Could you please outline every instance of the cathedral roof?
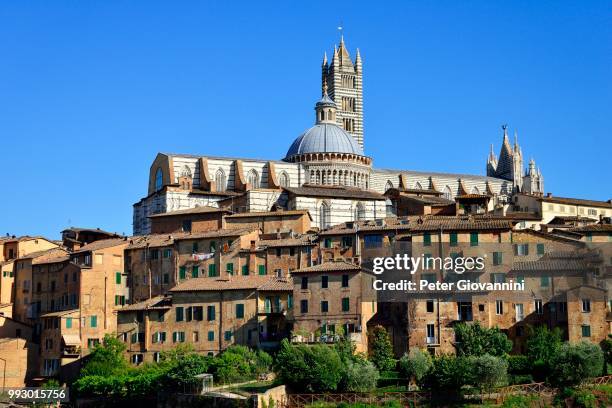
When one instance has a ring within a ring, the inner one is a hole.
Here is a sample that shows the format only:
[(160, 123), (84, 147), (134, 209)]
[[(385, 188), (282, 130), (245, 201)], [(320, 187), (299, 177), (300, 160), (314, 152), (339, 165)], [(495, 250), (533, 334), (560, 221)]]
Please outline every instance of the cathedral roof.
[(353, 137), (335, 123), (319, 123), (307, 130), (294, 141), (287, 152), (286, 158), (307, 153), (346, 153), (364, 156), (364, 152), (359, 146)]

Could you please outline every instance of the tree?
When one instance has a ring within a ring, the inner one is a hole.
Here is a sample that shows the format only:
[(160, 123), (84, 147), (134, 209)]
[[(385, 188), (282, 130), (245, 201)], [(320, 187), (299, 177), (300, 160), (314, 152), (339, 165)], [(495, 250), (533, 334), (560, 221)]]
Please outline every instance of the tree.
[(375, 366), (369, 361), (362, 359), (356, 359), (358, 360), (348, 362), (344, 371), (344, 377), (342, 381), (345, 391), (354, 392), (369, 392), (376, 388), (379, 377), (379, 373)]
[(338, 387), (343, 374), (344, 368), (340, 357), (335, 349), (325, 345), (315, 345), (311, 346), (303, 345), (292, 345), (285, 338), (281, 343), (281, 348), (277, 354), (276, 363), (276, 367), (280, 380), (294, 389), (294, 390), (312, 392), (320, 392), (335, 391)]
[(420, 383), (425, 376), (431, 369), (433, 365), (431, 355), (427, 352), (420, 349), (412, 349), (409, 354), (405, 354), (399, 361), (399, 370), (402, 375), (418, 384)]
[(548, 381), (555, 385), (567, 386), (576, 385), (588, 378), (601, 375), (604, 363), (604, 357), (601, 348), (594, 344), (584, 342), (575, 344), (564, 343), (559, 349), (556, 355), (551, 358), (551, 374)]
[(451, 355), (442, 355), (433, 359), (433, 365), (431, 370), (426, 376), (424, 380), (426, 385), (434, 392), (438, 392), (440, 396), (455, 396), (460, 394), (462, 386), (474, 383), (472, 365), (469, 357), (458, 357)]
[(105, 377), (114, 376), (127, 373), (129, 366), (123, 354), (125, 350), (125, 345), (118, 339), (114, 335), (106, 334), (101, 344), (96, 345), (90, 354), (86, 364), (80, 373), (81, 377), (95, 375)]
[(373, 330), (371, 338), (371, 350), (370, 359), (379, 370), (383, 371), (395, 369), (396, 361), (394, 357), (392, 344), (391, 343), (387, 332), (385, 328), (381, 326), (376, 326)]
[(225, 350), (224, 352), (213, 358), (210, 364), (210, 370), (214, 375), (217, 380), (223, 383), (229, 383), (253, 379), (259, 374), (268, 371), (273, 359), (266, 353), (262, 351), (255, 352), (247, 347), (238, 345), (234, 345)]
[(545, 326), (537, 326), (539, 327), (529, 329), (529, 334), (526, 343), (526, 354), (532, 362), (541, 361), (548, 365), (554, 355), (555, 356), (563, 343), (562, 338), (562, 332), (560, 328), (556, 327), (552, 330), (550, 330)]
[(476, 386), (482, 390), (489, 392), (495, 387), (506, 384), (507, 378), (508, 362), (503, 358), (486, 354), (484, 355), (471, 357), (472, 378), (475, 380), (473, 385)]
[(608, 338), (605, 339), (601, 341), (600, 345), (602, 349), (604, 356), (605, 367), (604, 374), (605, 375), (609, 373), (609, 366), (612, 365), (612, 336), (608, 334)]
[(463, 323), (457, 324), (454, 329), (457, 341), (457, 354), (461, 356), (477, 356), (485, 354), (489, 354), (495, 356), (505, 356), (512, 348), (512, 343), (502, 331), (498, 327), (490, 328), (484, 327), (477, 321), (471, 324)]

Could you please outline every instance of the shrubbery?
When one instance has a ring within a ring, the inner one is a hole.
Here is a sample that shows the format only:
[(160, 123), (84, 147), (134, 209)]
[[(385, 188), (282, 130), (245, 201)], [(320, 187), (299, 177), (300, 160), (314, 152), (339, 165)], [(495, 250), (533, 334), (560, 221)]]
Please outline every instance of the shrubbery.
[(601, 375), (604, 367), (604, 357), (601, 348), (594, 344), (583, 342), (576, 344), (572, 344), (566, 343), (561, 346), (558, 351), (551, 359), (551, 374), (549, 378), (550, 382), (555, 385), (567, 386), (576, 385), (588, 378), (595, 377)]
[(412, 349), (409, 354), (405, 354), (399, 361), (399, 369), (401, 374), (409, 380), (414, 380), (415, 383), (420, 384), (422, 380), (432, 367), (432, 358), (429, 352), (418, 349)]
[(458, 355), (470, 356), (472, 355), (477, 356), (487, 354), (495, 356), (503, 356), (510, 352), (512, 348), (512, 343), (502, 331), (498, 328), (485, 328), (477, 321), (471, 324), (460, 323), (455, 326), (455, 333), (457, 344), (456, 346)]
[(391, 370), (395, 368), (397, 362), (394, 357), (393, 348), (389, 338), (389, 336), (385, 328), (381, 326), (376, 326), (373, 330), (370, 338), (371, 348), (371, 352), (370, 359), (380, 371)]

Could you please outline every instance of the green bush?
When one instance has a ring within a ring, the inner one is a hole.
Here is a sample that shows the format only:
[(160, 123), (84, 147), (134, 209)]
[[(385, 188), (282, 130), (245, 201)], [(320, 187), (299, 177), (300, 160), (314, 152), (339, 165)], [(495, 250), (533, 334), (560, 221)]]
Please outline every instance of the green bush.
[(456, 346), (458, 355), (463, 356), (477, 356), (485, 354), (496, 356), (505, 356), (512, 348), (512, 343), (502, 331), (498, 328), (486, 328), (477, 321), (473, 323), (460, 323), (456, 325), (454, 329), (457, 342)]
[(431, 356), (428, 352), (418, 349), (412, 349), (409, 354), (406, 354), (400, 359), (398, 364), (400, 373), (405, 377), (409, 379), (414, 379), (416, 383), (420, 383), (427, 373), (431, 370), (433, 365)]
[(552, 384), (566, 386), (576, 385), (586, 379), (601, 375), (603, 369), (604, 361), (603, 353), (600, 347), (591, 343), (584, 342), (576, 344), (572, 344), (566, 343), (561, 346), (558, 352), (551, 360), (551, 374), (548, 379)]
[(368, 392), (373, 390), (376, 388), (379, 377), (379, 373), (375, 366), (370, 362), (366, 360), (358, 360), (353, 362), (349, 361), (346, 366), (345, 373), (342, 383), (345, 391), (354, 392)]
[(124, 374), (128, 371), (129, 366), (123, 354), (125, 350), (125, 344), (111, 334), (106, 334), (101, 344), (95, 346), (87, 358), (87, 362), (79, 374), (82, 376), (87, 376), (91, 375), (104, 377)]
[(272, 358), (266, 353), (262, 351), (255, 352), (245, 346), (233, 345), (217, 356), (211, 359), (209, 372), (213, 373), (216, 380), (221, 383), (231, 383), (255, 379), (258, 374), (268, 372), (272, 363)]
[(311, 346), (303, 345), (292, 345), (285, 338), (281, 343), (281, 347), (277, 355), (276, 365), (279, 378), (282, 382), (299, 391), (314, 392), (325, 392), (337, 390), (344, 371), (344, 367), (338, 353), (335, 349), (325, 345), (319, 344)]
[(532, 360), (528, 356), (522, 355), (511, 355), (507, 357), (508, 365), (508, 373), (516, 375), (517, 374), (529, 374), (532, 372), (533, 366)]
[(473, 385), (482, 390), (489, 392), (495, 387), (505, 385), (507, 382), (507, 376), (508, 362), (503, 358), (486, 354), (484, 355), (470, 358), (471, 370), (471, 376), (474, 380)]
[(432, 369), (426, 376), (424, 380), (425, 385), (440, 396), (456, 396), (461, 394), (461, 388), (465, 385), (474, 384), (472, 365), (468, 357), (458, 357), (451, 355), (443, 355), (433, 359), (433, 365)]
[(534, 377), (530, 374), (509, 374), (508, 377), (508, 383), (512, 385), (515, 384), (526, 384), (534, 382)]

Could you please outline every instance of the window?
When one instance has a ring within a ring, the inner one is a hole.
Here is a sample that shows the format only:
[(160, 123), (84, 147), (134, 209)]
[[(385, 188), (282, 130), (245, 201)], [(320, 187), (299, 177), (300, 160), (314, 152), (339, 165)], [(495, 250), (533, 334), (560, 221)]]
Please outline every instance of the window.
[(591, 327), (588, 325), (582, 325), (581, 330), (582, 328), (582, 337), (590, 337), (591, 335)]
[(256, 189), (260, 188), (259, 177), (257, 171), (253, 169), (251, 169), (248, 173), (247, 177), (247, 181), (250, 185), (251, 189)]
[(353, 243), (353, 240), (351, 236), (343, 236), (342, 239), (342, 247), (345, 248), (352, 247)]
[(216, 171), (215, 178), (215, 185), (216, 191), (225, 191), (227, 187), (226, 183), (226, 179), (224, 171), (220, 168)]
[(225, 331), (224, 335), (224, 339), (227, 341), (230, 341), (232, 337), (232, 331), (228, 330), (229, 331)]
[(545, 247), (543, 243), (538, 243), (537, 246), (537, 255), (544, 255), (545, 251)]
[(542, 276), (540, 279), (540, 283), (541, 287), (549, 287), (550, 283), (550, 279), (549, 276)]
[(195, 342), (199, 342), (199, 332), (197, 331), (193, 331), (192, 334), (192, 341)]
[(98, 316), (94, 315), (90, 317), (90, 327), (92, 328), (96, 328), (97, 326), (97, 317)]
[(321, 301), (321, 312), (323, 313), (327, 313), (328, 311), (328, 301), (324, 300), (325, 301)]
[(259, 275), (266, 275), (266, 269), (265, 265), (259, 265), (258, 267), (258, 271)]
[(328, 285), (329, 277), (325, 275), (321, 277), (321, 288), (328, 288)]
[(247, 276), (245, 275), (249, 275), (248, 265), (243, 265), (242, 268), (242, 275)]
[(496, 300), (496, 315), (502, 315), (504, 312), (503, 305), (503, 301), (501, 300)]
[(324, 241), (324, 248), (332, 248), (332, 239), (330, 238), (325, 238)]
[(525, 283), (525, 279), (524, 276), (520, 275), (519, 274), (516, 278), (516, 282), (521, 283)]
[(216, 265), (214, 264), (209, 264), (208, 267), (208, 276), (211, 277), (215, 277), (217, 275), (216, 272)]
[(470, 246), (478, 246), (479, 241), (478, 232), (471, 232), (470, 235)]
[(202, 321), (203, 319), (203, 307), (201, 306), (193, 306), (193, 320), (198, 321)]
[(350, 299), (347, 297), (343, 298), (342, 299), (342, 311), (344, 312), (348, 312), (350, 309)]
[(167, 273), (166, 272), (163, 276), (163, 283), (165, 284), (169, 284), (170, 280), (169, 274)]
[(436, 281), (436, 275), (432, 273), (427, 273), (429, 274), (422, 274), (421, 276), (421, 280), (424, 280), (428, 282), (429, 283), (435, 283)]
[(186, 279), (186, 268), (185, 266), (181, 266), (179, 269), (179, 279), (181, 280)]
[(192, 245), (192, 252), (194, 253), (198, 252), (199, 247), (198, 242), (193, 242)]
[(308, 277), (302, 277), (301, 280), (301, 289), (303, 290), (308, 289)]
[(450, 235), (450, 246), (455, 247), (453, 246), (457, 246), (458, 242), (458, 234), (455, 232), (451, 232)]
[(308, 313), (308, 300), (301, 300), (300, 303), (300, 313)]
[(534, 302), (534, 306), (535, 312), (536, 314), (541, 315), (543, 314), (543, 307), (542, 300), (540, 299), (536, 299)]
[(187, 307), (185, 310), (185, 321), (189, 322), (192, 321), (193, 315), (193, 308), (191, 307)]
[(185, 340), (185, 332), (181, 332), (183, 331), (179, 332), (173, 332), (173, 342), (184, 342)]
[(216, 317), (215, 316), (215, 306), (213, 305), (209, 306), (207, 306), (207, 321), (214, 321)]
[(436, 343), (435, 334), (435, 325), (433, 324), (427, 324), (426, 329), (426, 335), (427, 339), (426, 339), (428, 344), (434, 344)]
[(493, 252), (493, 265), (501, 265), (503, 262), (503, 253), (501, 252)]
[(199, 266), (193, 266), (192, 269), (192, 278), (197, 278), (199, 274)]
[(155, 178), (155, 189), (156, 191), (161, 189), (163, 185), (163, 175), (161, 167), (158, 167), (156, 171)]
[(176, 322), (178, 322), (184, 321), (184, 307), (177, 307), (175, 308)]
[(279, 185), (282, 187), (289, 187), (289, 177), (287, 173), (283, 171), (283, 172), (280, 173), (279, 178)]
[(367, 248), (377, 248), (382, 247), (383, 237), (382, 235), (365, 235), (364, 238), (364, 246)]
[(432, 300), (427, 300), (426, 303), (426, 309), (427, 313), (433, 313), (434, 311), (434, 301)]
[(529, 244), (515, 244), (514, 247), (514, 254), (517, 256), (527, 256), (529, 253)]
[(425, 232), (423, 236), (423, 245), (426, 246), (431, 246), (431, 233), (429, 232)]
[(192, 230), (192, 220), (183, 220), (182, 223), (182, 231), (185, 232), (191, 232)]
[(358, 221), (363, 220), (366, 218), (365, 209), (362, 203), (358, 203), (355, 208), (354, 213), (354, 221)]
[(582, 299), (582, 312), (587, 313), (591, 312), (591, 306), (590, 299)]
[(347, 288), (345, 287), (349, 287), (349, 276), (348, 274), (344, 274), (343, 276), (342, 274), (342, 287)]
[(66, 327), (67, 329), (72, 328), (72, 319), (71, 317), (67, 317), (66, 320)]
[(234, 268), (234, 264), (232, 263), (227, 263), (226, 266), (226, 272), (231, 275), (233, 275)]
[(240, 319), (244, 318), (244, 304), (236, 304), (236, 318)]
[(288, 294), (287, 301), (287, 307), (289, 310), (293, 308), (293, 296), (292, 294)]
[(331, 215), (330, 206), (326, 203), (325, 202), (320, 205), (319, 210), (319, 226), (321, 230), (325, 229), (329, 227), (331, 223)]
[(505, 281), (505, 274), (503, 273), (492, 273), (491, 276), (491, 283), (504, 283)]
[(207, 336), (208, 341), (214, 341), (215, 337), (215, 335), (214, 331), (208, 331)]

